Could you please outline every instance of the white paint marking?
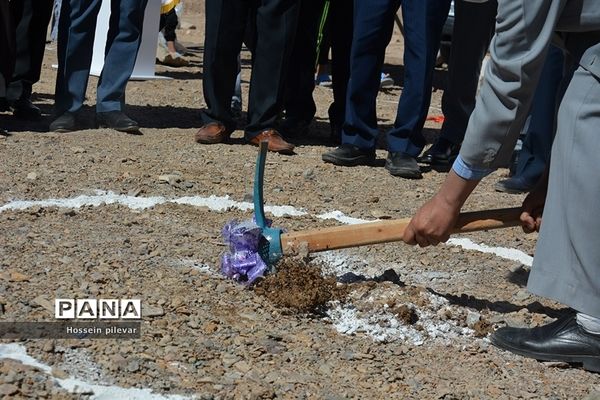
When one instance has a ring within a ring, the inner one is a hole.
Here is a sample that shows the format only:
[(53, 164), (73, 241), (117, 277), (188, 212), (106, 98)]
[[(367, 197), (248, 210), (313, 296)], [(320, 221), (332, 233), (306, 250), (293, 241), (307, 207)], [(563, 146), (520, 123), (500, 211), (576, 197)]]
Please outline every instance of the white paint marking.
[(447, 244), (458, 246), (468, 250), (473, 250), (485, 253), (490, 253), (502, 258), (519, 262), (524, 265), (531, 266), (534, 258), (521, 251), (516, 249), (500, 247), (493, 247), (482, 244), (475, 243), (467, 238), (456, 238), (456, 237), (448, 240)]
[[(249, 202), (240, 202), (232, 200), (227, 196), (216, 196), (212, 195), (208, 197), (196, 196), (190, 196), (173, 199), (169, 199), (161, 196), (143, 197), (137, 197), (117, 194), (111, 191), (102, 191), (98, 190), (95, 195), (83, 195), (71, 198), (63, 198), (25, 201), (21, 200), (13, 201), (0, 206), (0, 212), (14, 210), (23, 210), (34, 207), (48, 207), (77, 208), (85, 206), (92, 206), (96, 207), (104, 205), (119, 204), (135, 210), (150, 208), (157, 205), (168, 203), (181, 204), (208, 208), (215, 211), (225, 211), (232, 208), (242, 211), (248, 211), (253, 210), (253, 204)], [(516, 249), (497, 247), (491, 247), (483, 244), (479, 245), (466, 238), (452, 238), (446, 244), (459, 246), (465, 249), (494, 254), (502, 258), (520, 262), (525, 265), (531, 266), (532, 257)], [(303, 216), (309, 214), (304, 210), (289, 206), (264, 205), (265, 212), (277, 217), (288, 216)], [(323, 220), (332, 219), (345, 224), (358, 224), (372, 221), (347, 216), (341, 211), (335, 210), (317, 215), (316, 217)]]
[[(177, 395), (163, 395), (154, 393), (149, 389), (127, 388), (94, 384), (73, 378), (59, 379), (53, 377), (54, 381), (62, 388), (74, 394), (93, 393), (89, 398), (95, 400), (111, 400), (115, 399), (132, 400), (179, 400), (192, 399), (195, 397), (188, 397)], [(40, 362), (27, 354), (27, 350), (23, 345), (16, 343), (0, 344), (0, 359), (10, 359), (18, 361), (26, 365), (34, 367), (39, 369), (46, 374), (51, 375), (51, 367)]]

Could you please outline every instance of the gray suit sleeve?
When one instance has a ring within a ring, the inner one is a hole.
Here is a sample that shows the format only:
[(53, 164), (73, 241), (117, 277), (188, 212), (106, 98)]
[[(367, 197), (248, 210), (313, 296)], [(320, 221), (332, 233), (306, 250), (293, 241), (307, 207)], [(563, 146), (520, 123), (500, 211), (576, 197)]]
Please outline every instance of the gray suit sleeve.
[(499, 0), (495, 35), (490, 46), (491, 59), (487, 66), (482, 87), (468, 125), (464, 141), (460, 153), (462, 159), (469, 165), (476, 168), (498, 168), (508, 164), (518, 137), (528, 114), (535, 90), (555, 27), (566, 0)]

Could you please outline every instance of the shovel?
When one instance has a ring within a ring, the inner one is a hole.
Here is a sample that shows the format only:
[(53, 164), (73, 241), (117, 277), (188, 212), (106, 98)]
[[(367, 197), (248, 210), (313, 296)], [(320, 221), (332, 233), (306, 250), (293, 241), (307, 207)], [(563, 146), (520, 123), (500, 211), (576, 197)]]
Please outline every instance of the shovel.
[[(253, 193), (254, 210), (256, 224), (262, 229), (262, 234), (259, 244), (258, 253), (267, 265), (274, 265), (282, 256), (295, 254), (301, 251), (316, 252), (389, 242), (400, 241), (411, 218), (399, 219), (331, 227), (284, 233), (282, 229), (270, 227), (269, 223), (264, 214), (263, 199), (263, 186), (264, 170), (267, 152), (267, 142), (260, 143), (256, 166)], [(520, 225), (521, 208), (517, 207), (461, 213), (451, 233), (463, 233), (516, 226)]]

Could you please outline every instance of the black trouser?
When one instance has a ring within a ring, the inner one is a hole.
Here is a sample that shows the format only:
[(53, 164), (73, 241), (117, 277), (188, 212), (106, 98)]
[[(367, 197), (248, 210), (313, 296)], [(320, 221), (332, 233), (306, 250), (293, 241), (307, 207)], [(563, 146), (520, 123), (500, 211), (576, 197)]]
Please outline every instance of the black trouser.
[(291, 56), (299, 9), (300, 0), (210, 0), (206, 0), (206, 25), (204, 49), (203, 92), (208, 108), (202, 112), (203, 123), (221, 122), (230, 130), (235, 129), (235, 123), (231, 110), (231, 96), (234, 90), (238, 66), (238, 58), (246, 26), (250, 19), (255, 19), (256, 23), (255, 43), (253, 54), (248, 110), (248, 121), (245, 131), (247, 139), (253, 137), (266, 129), (273, 128), (283, 103), (285, 77)]
[(14, 66), (14, 35), (13, 26), (11, 20), (8, 1), (4, 0), (0, 0), (0, 73), (3, 79), (0, 82), (0, 97), (5, 97), (5, 92), (6, 86), (10, 80)]
[(331, 43), (332, 58), (331, 61), (332, 85), (334, 102), (330, 105), (329, 112), (330, 123), (332, 126), (332, 132), (335, 137), (341, 136), (341, 128), (345, 119), (346, 99), (347, 90), (350, 73), (350, 57), (352, 44), (353, 28), (353, 2), (348, 0), (331, 0), (329, 12), (329, 32)]
[(316, 106), (312, 96), (314, 88), (314, 76), (317, 54), (317, 43), (319, 26), (323, 12), (324, 0), (317, 0), (313, 1), (302, 1), (299, 14), (297, 30), (292, 54), (292, 58), (287, 75), (285, 102), (286, 117), (289, 120), (310, 122), (316, 113)]
[(169, 42), (176, 40), (176, 30), (178, 23), (178, 17), (174, 7), (169, 12), (160, 15), (159, 31), (163, 31), (164, 39)]
[(45, 47), (48, 25), (52, 14), (53, 0), (10, 0), (11, 17), (15, 24), (16, 50), (16, 60), (14, 69), (7, 92), (7, 98), (11, 101), (30, 97), (33, 84), (39, 81)]
[(447, 85), (442, 98), (442, 108), (445, 120), (441, 130), (441, 136), (453, 143), (458, 144), (462, 143), (470, 116), (474, 108), (477, 89), (483, 59), (487, 51), (494, 32), (497, 9), (497, 0), (492, 0), (481, 4), (458, 0), (455, 4), (455, 20), (449, 66), (449, 75)]

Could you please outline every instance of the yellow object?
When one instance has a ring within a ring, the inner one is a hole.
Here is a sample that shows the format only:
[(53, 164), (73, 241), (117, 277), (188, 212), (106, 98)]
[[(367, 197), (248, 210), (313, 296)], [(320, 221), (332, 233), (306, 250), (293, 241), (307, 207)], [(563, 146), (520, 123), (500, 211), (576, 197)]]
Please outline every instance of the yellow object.
[(161, 10), (161, 14), (165, 14), (172, 10), (175, 6), (176, 7), (180, 0), (162, 0)]

